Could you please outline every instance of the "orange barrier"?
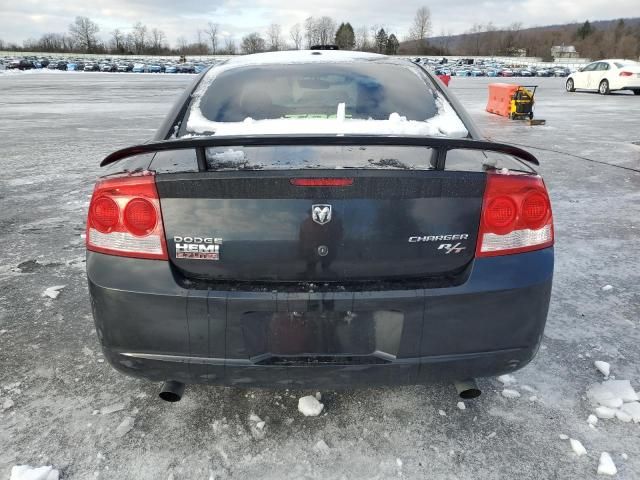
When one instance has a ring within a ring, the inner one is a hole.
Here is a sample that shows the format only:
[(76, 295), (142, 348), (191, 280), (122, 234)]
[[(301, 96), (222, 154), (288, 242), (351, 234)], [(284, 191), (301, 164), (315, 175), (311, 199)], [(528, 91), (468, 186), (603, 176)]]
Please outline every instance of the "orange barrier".
[(511, 101), (515, 92), (519, 89), (519, 85), (500, 83), (489, 84), (489, 98), (486, 111), (492, 113), (506, 117), (509, 117), (511, 109)]
[(437, 75), (438, 78), (447, 86), (449, 86), (449, 83), (451, 79), (451, 76), (449, 75)]

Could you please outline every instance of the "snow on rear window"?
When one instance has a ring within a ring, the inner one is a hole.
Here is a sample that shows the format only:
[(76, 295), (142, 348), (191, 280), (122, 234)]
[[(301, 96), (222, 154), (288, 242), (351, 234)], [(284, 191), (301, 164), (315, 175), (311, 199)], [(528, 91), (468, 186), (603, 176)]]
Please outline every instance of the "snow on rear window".
[(453, 109), (425, 80), (415, 66), (370, 62), (247, 65), (242, 67), (222, 66), (211, 70), (195, 93), (183, 134), (230, 135), (284, 134), (386, 134), (466, 137), (468, 132)]

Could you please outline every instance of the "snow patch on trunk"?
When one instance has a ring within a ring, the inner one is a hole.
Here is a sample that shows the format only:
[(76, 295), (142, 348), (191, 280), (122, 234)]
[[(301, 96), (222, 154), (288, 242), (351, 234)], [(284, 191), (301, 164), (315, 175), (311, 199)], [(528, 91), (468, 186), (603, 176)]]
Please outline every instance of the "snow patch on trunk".
[(18, 465), (12, 467), (11, 471), (10, 480), (59, 480), (59, 472), (51, 466), (34, 467), (27, 465)]

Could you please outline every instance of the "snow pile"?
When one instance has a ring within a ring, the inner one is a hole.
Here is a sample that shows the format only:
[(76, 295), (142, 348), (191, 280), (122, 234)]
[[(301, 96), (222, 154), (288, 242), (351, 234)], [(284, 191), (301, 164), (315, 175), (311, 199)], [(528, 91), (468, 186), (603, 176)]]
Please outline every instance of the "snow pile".
[(118, 426), (115, 431), (115, 435), (120, 438), (127, 434), (133, 427), (134, 425), (135, 419), (132, 417), (126, 417)]
[(59, 480), (59, 472), (51, 466), (33, 467), (26, 465), (18, 465), (12, 467), (11, 471), (10, 480)]
[(461, 410), (465, 410), (466, 408), (465, 402), (461, 401), (457, 403), (457, 407)]
[(640, 399), (628, 380), (608, 380), (599, 384), (592, 385), (587, 392), (588, 398), (596, 405), (595, 414), (599, 419), (609, 419), (615, 417), (624, 422), (629, 422), (632, 420), (636, 423), (640, 423)]
[(323, 411), (324, 405), (317, 400), (315, 396), (309, 395), (310, 396), (301, 397), (298, 402), (298, 410), (305, 416), (317, 416)]
[(507, 386), (516, 383), (516, 380), (514, 376), (509, 374), (505, 374), (497, 377), (497, 380)]
[(318, 453), (322, 455), (326, 455), (330, 453), (330, 448), (326, 443), (325, 441), (321, 439), (314, 445), (313, 450), (317, 453)]
[(597, 470), (597, 474), (602, 475), (607, 475), (612, 476), (617, 474), (617, 469), (609, 453), (605, 452), (602, 452)]
[(610, 365), (608, 362), (600, 361), (594, 361), (594, 366), (606, 377), (604, 378), (609, 377), (610, 373)]
[(67, 285), (59, 285), (57, 286), (53, 286), (48, 288), (43, 292), (42, 296), (52, 298), (50, 299), (55, 299), (59, 296), (60, 292)]
[(519, 398), (521, 395), (518, 391), (511, 389), (503, 389), (502, 394), (503, 397), (511, 399)]
[(587, 452), (585, 448), (580, 441), (572, 438), (570, 439), (569, 439), (571, 447), (575, 454), (579, 457), (587, 454)]
[(241, 122), (217, 122), (207, 119), (196, 106), (192, 107), (187, 126), (188, 131), (197, 134), (207, 134), (219, 136), (248, 135), (289, 135), (293, 134), (304, 135), (324, 134), (329, 135), (387, 135), (426, 136), (464, 138), (469, 134), (466, 128), (451, 106), (443, 100), (437, 100), (439, 114), (424, 121), (409, 120), (395, 112), (391, 114), (387, 120), (330, 118), (326, 119), (290, 119), (284, 118), (257, 120), (247, 118)]
[(602, 287), (602, 291), (606, 291), (605, 292), (613, 290), (614, 287), (611, 285), (608, 284)]

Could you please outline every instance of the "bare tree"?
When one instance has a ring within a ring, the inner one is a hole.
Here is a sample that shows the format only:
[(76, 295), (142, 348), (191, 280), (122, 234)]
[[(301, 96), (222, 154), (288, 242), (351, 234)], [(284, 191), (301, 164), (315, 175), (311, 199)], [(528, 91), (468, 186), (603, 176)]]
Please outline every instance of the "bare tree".
[(211, 53), (216, 56), (218, 42), (217, 38), (219, 29), (218, 23), (208, 22), (205, 32), (209, 39), (211, 46)]
[(283, 44), (282, 39), (281, 28), (279, 24), (273, 23), (267, 28), (268, 46), (269, 51), (277, 51), (282, 49)]
[(99, 31), (99, 26), (87, 17), (79, 16), (74, 19), (76, 20), (69, 27), (69, 31), (75, 42), (79, 47), (85, 49), (86, 52), (90, 53), (95, 50), (97, 43), (96, 35)]
[(197, 39), (196, 46), (196, 52), (201, 55), (207, 53), (207, 46), (205, 42), (204, 41), (205, 32), (204, 31), (199, 29), (196, 35)]
[(301, 24), (297, 23), (291, 27), (290, 32), (290, 37), (293, 43), (293, 45), (296, 50), (300, 50), (302, 48), (303, 38)]
[(416, 48), (416, 53), (422, 53), (425, 49), (425, 39), (429, 34), (431, 30), (431, 14), (429, 8), (425, 6), (423, 6), (416, 11), (410, 31), (409, 37), (415, 42)]
[(163, 31), (156, 28), (153, 28), (151, 32), (151, 47), (154, 54), (160, 53), (163, 48), (166, 41), (166, 37)]
[(147, 37), (148, 31), (146, 26), (140, 22), (137, 22), (133, 27), (132, 37), (134, 50), (138, 54), (143, 53), (147, 45)]
[(188, 42), (186, 38), (183, 36), (181, 36), (177, 38), (177, 44), (178, 50), (179, 52), (184, 54), (186, 51), (188, 47)]
[(355, 50), (362, 51), (368, 51), (371, 47), (369, 40), (369, 30), (366, 25), (357, 28), (355, 32)]
[(318, 43), (318, 35), (316, 21), (313, 17), (308, 17), (305, 21), (305, 34), (306, 43), (308, 48)]
[(226, 37), (225, 40), (224, 53), (228, 55), (235, 55), (237, 52), (237, 48), (235, 40), (233, 37)]
[(266, 47), (266, 41), (256, 32), (251, 33), (242, 38), (241, 48), (244, 53), (249, 54), (257, 53), (265, 51)]
[(331, 18), (327, 16), (322, 16), (317, 22), (318, 38), (320, 45), (328, 45), (333, 43), (335, 37), (336, 27), (336, 22)]
[(120, 53), (124, 53), (125, 49), (125, 36), (120, 30), (116, 28), (111, 33), (111, 46), (115, 51)]

